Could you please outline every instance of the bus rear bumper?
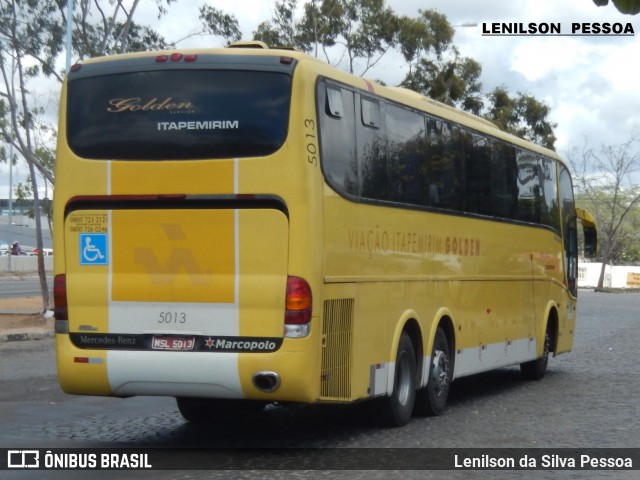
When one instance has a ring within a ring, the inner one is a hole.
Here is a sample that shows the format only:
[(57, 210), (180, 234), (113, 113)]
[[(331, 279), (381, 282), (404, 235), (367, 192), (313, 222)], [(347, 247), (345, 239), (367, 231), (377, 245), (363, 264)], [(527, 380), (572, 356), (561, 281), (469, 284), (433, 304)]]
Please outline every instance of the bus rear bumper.
[[(305, 342), (306, 340), (285, 340), (283, 347), (279, 351), (270, 353), (132, 351), (126, 350), (82, 349), (72, 344), (67, 334), (57, 334), (56, 339), (58, 375), (61, 387), (66, 393), (123, 397), (143, 395), (231, 399), (246, 399), (311, 403), (317, 400), (318, 376), (313, 374), (314, 370), (309, 361), (309, 352), (304, 349), (288, 350), (284, 347), (290, 342)], [(268, 388), (270, 378), (274, 380), (272, 387)]]

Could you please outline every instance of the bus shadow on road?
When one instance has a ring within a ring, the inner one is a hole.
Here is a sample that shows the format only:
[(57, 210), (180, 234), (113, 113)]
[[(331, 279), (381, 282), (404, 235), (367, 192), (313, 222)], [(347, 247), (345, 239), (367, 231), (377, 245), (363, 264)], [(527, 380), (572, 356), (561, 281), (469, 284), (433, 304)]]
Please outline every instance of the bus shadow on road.
[[(373, 442), (401, 438), (406, 428), (408, 433), (420, 431), (430, 424), (433, 429), (445, 428), (450, 421), (459, 424), (454, 417), (490, 411), (505, 407), (503, 399), (508, 398), (515, 416), (523, 408), (530, 408), (541, 395), (560, 395), (557, 385), (562, 384), (571, 373), (561, 369), (548, 371), (544, 379), (534, 382), (522, 379), (518, 368), (511, 367), (459, 379), (452, 383), (447, 410), (442, 417), (422, 418), (416, 417), (405, 429), (385, 429), (377, 424), (372, 414), (372, 401), (364, 401), (351, 404), (317, 405), (270, 403), (262, 410), (255, 410), (233, 415), (220, 412), (207, 422), (189, 422), (183, 419), (175, 403), (158, 402), (158, 410), (150, 414), (147, 406), (146, 415), (133, 417), (129, 414), (105, 431), (102, 419), (85, 419), (76, 425), (66, 426), (65, 435), (86, 441), (131, 447), (198, 448), (332, 448), (357, 444), (367, 446)], [(143, 406), (148, 404), (144, 398), (126, 400)]]
[[(350, 444), (357, 438), (365, 439), (383, 430), (372, 416), (370, 400), (352, 404), (334, 405), (269, 404), (263, 411), (253, 412), (238, 416), (222, 415), (213, 422), (205, 423), (186, 422), (160, 437), (162, 443), (177, 444), (190, 447), (219, 448), (253, 448), (268, 445), (275, 448), (294, 448), (302, 446), (313, 448), (334, 447), (343, 443)], [(523, 379), (518, 368), (509, 368), (489, 372), (459, 379), (452, 384), (449, 400), (449, 409), (444, 416), (461, 414), (470, 409), (484, 408), (483, 404), (502, 398), (505, 394), (527, 397), (533, 388), (541, 388), (561, 372), (548, 372), (546, 378), (539, 382), (532, 382)]]
[(458, 379), (452, 383), (448, 403), (449, 407), (463, 406), (470, 403), (481, 402), (496, 396), (501, 396), (508, 392), (518, 394), (521, 392), (524, 394), (532, 388), (544, 388), (543, 385), (556, 380), (558, 376), (562, 376), (564, 372), (548, 370), (544, 378), (539, 381), (524, 380), (518, 367), (511, 367), (491, 371)]

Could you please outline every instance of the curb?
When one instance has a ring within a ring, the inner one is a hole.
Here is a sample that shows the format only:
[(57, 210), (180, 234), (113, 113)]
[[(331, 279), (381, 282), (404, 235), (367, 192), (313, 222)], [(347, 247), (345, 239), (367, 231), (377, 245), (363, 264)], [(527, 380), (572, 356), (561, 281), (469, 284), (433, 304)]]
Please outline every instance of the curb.
[[(37, 340), (55, 337), (54, 328), (55, 324), (49, 316), (42, 313), (31, 308), (4, 308), (0, 310), (0, 343), (7, 342)], [(27, 324), (11, 323), (6, 323), (5, 318), (9, 318), (13, 316), (23, 317), (30, 317), (43, 316), (45, 320)]]
[(50, 331), (46, 331), (42, 331), (26, 332), (4, 333), (0, 333), (0, 342), (26, 341), (33, 340), (41, 340), (47, 338), (54, 338), (54, 332)]

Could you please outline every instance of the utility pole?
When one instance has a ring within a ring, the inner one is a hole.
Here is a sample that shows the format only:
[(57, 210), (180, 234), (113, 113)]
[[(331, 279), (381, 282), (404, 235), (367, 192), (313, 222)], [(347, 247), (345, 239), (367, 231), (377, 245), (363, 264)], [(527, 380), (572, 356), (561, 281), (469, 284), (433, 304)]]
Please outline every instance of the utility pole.
[(12, 199), (13, 191), (13, 145), (11, 142), (9, 145), (9, 195), (8, 204), (9, 208), (8, 227), (8, 240), (7, 238), (8, 246), (8, 271), (11, 272), (12, 270), (12, 253), (11, 249), (13, 234), (12, 236), (13, 213), (13, 203)]

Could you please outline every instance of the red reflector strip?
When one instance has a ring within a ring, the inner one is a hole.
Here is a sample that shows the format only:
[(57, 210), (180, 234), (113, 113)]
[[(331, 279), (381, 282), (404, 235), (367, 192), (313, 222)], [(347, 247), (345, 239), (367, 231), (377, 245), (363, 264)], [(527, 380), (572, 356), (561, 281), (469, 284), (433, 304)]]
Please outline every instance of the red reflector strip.
[(372, 82), (366, 79), (363, 79), (366, 84), (367, 88), (370, 93), (375, 93), (374, 87)]
[(179, 53), (172, 53), (170, 57), (171, 61), (175, 62), (179, 61), (183, 58), (183, 54)]
[(100, 364), (104, 363), (102, 358), (88, 357), (74, 357), (74, 363), (89, 364)]
[(197, 55), (195, 54), (187, 54), (189, 55), (185, 55), (184, 60), (186, 62), (193, 62), (197, 60)]
[(166, 55), (160, 55), (156, 57), (156, 62), (159, 63), (163, 63), (168, 61), (169, 57)]

